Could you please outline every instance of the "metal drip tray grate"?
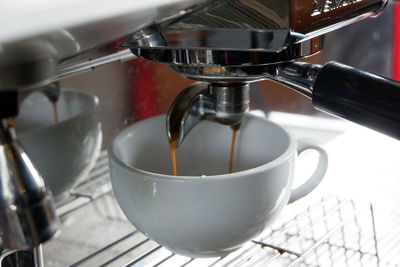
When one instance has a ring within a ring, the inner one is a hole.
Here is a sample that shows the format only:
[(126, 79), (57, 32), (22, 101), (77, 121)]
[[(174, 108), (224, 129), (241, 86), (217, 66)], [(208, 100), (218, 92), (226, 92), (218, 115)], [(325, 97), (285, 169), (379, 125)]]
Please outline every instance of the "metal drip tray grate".
[[(334, 197), (327, 197), (298, 213), (289, 220), (284, 220), (277, 223), (256, 239), (248, 243), (241, 249), (223, 258), (195, 259), (176, 255), (136, 231), (130, 233), (103, 248), (73, 264), (73, 266), (92, 266), (98, 264), (97, 260), (106, 260), (99, 265), (150, 266), (279, 266), (378, 266), (379, 262), (372, 210), (364, 210), (366, 214), (360, 214), (361, 209), (351, 200), (342, 201)], [(126, 243), (126, 250), (110, 258), (105, 257), (112, 248), (120, 246), (121, 241)]]
[(288, 206), (278, 220), (260, 236), (244, 245), (241, 249), (221, 258), (194, 259), (174, 254), (137, 231), (126, 219), (119, 208), (113, 195), (109, 179), (107, 156), (103, 153), (88, 179), (77, 187), (68, 199), (59, 205), (58, 210), (63, 224), (61, 236), (43, 245), (44, 266), (352, 266), (379, 266), (379, 257), (373, 210), (371, 205), (361, 205), (351, 200), (346, 200), (333, 196), (324, 197), (312, 203), (300, 201)]

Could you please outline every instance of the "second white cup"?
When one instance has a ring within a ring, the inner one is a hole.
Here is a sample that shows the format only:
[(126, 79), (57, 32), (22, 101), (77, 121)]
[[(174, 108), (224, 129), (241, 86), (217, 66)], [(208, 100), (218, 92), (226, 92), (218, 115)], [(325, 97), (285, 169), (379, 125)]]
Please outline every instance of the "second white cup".
[(57, 105), (59, 116), (59, 122), (55, 123), (52, 105), (48, 98), (43, 94), (38, 92), (34, 92), (23, 101), (19, 115), (16, 120), (16, 128), (19, 139), (27, 154), (31, 159), (47, 183), (53, 194), (56, 201), (60, 201), (67, 196), (69, 190), (77, 183), (87, 176), (94, 165), (100, 153), (102, 140), (102, 132), (97, 110), (99, 100), (96, 96), (76, 90), (69, 89), (67, 90), (62, 90)]

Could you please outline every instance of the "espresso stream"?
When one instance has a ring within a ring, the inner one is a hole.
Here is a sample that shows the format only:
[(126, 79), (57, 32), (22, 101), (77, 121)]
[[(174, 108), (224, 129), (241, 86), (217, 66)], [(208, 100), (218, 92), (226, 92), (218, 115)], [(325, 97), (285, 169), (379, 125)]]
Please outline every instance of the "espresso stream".
[(238, 129), (234, 129), (232, 135), (231, 145), (230, 150), (230, 155), (228, 169), (228, 173), (232, 173), (233, 171), (234, 161), (235, 151), (236, 143), (236, 139), (238, 131)]
[(59, 121), (59, 115), (57, 105), (57, 101), (52, 101), (52, 106), (54, 117), (54, 122), (56, 125)]
[(173, 174), (175, 176), (177, 176), (177, 171), (176, 156), (177, 140), (178, 139), (173, 139), (170, 143), (170, 148), (171, 158)]
[[(237, 134), (239, 129), (234, 129), (232, 133), (232, 137), (230, 149), (230, 154), (228, 168), (228, 173), (232, 173), (233, 172), (234, 162), (235, 151)], [(170, 142), (170, 150), (172, 166), (173, 174), (175, 176), (177, 176), (177, 169), (176, 152), (178, 139), (172, 139)]]

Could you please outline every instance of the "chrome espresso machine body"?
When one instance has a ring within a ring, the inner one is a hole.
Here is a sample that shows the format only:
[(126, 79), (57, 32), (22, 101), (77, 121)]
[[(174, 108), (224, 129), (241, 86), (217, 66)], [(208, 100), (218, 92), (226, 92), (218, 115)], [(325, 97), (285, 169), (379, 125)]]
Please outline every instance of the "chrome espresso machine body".
[[(1, 145), (0, 162), (1, 166), (0, 211), (0, 227), (3, 231), (2, 247), (9, 249), (24, 249), (36, 246), (53, 236), (58, 231), (58, 222), (50, 195), (41, 177), (20, 146), (11, 121), (18, 113), (18, 107), (26, 94), (33, 90), (40, 90), (50, 98), (57, 97), (58, 86), (54, 83), (62, 79), (113, 61), (131, 59), (133, 55), (158, 62), (167, 63), (172, 70), (182, 76), (199, 81), (186, 89), (177, 97), (170, 110), (168, 118), (168, 133), (170, 139), (175, 138), (181, 143), (188, 132), (201, 120), (208, 119), (234, 127), (239, 126), (242, 115), (249, 109), (249, 83), (265, 80), (275, 80), (311, 98), (316, 108), (383, 132), (400, 139), (400, 85), (389, 79), (361, 71), (335, 62), (319, 65), (295, 61), (320, 52), (323, 47), (325, 33), (370, 17), (378, 16), (384, 9), (389, 0), (165, 0), (146, 1), (139, 7), (132, 0), (109, 4), (107, 0), (82, 2), (78, 7), (72, 3), (61, 4), (56, 1), (48, 1), (46, 9), (32, 2), (24, 9), (10, 1), (4, 3), (4, 15), (0, 20), (1, 25), (11, 25), (0, 32), (0, 108), (1, 122), (0, 135)], [(47, 14), (48, 19), (34, 19)], [(21, 17), (30, 22), (21, 23)]]
[(388, 1), (289, 1), (274, 0), (270, 1), (218, 1), (174, 23), (149, 27), (136, 33), (122, 45), (131, 49), (134, 54), (147, 59), (168, 64), (172, 70), (178, 74), (191, 79), (203, 81), (187, 88), (176, 100), (169, 111), (168, 124), (169, 139), (178, 139), (180, 144), (188, 132), (202, 119), (209, 119), (235, 127), (239, 124), (243, 113), (248, 110), (248, 84), (262, 80), (273, 80), (285, 85), (311, 98), (314, 106), (318, 109), (380, 131), (396, 138), (400, 138), (399, 97), (399, 84), (394, 81), (355, 69), (335, 62), (319, 65), (294, 61), (317, 53), (323, 48), (324, 40), (323, 34), (366, 18), (377, 16), (383, 11)]

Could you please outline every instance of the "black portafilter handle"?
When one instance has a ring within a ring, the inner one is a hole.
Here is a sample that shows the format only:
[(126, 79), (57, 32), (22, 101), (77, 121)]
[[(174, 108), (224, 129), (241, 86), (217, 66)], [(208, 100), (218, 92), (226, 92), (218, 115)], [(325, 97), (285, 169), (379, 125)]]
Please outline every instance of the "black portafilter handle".
[(312, 93), (312, 101), (314, 106), (318, 109), (378, 131), (400, 140), (400, 83), (393, 80), (363, 71), (335, 62), (331, 62), (322, 66), (315, 77)]

